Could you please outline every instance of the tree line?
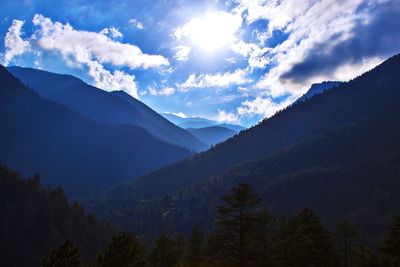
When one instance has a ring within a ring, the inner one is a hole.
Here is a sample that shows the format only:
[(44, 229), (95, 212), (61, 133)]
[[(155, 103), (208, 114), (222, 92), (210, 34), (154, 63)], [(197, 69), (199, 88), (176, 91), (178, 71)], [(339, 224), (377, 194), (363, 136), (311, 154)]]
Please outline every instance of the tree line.
[(386, 236), (378, 248), (370, 248), (363, 244), (362, 237), (349, 221), (343, 220), (334, 230), (330, 231), (323, 225), (318, 217), (309, 209), (302, 209), (294, 216), (289, 218), (273, 216), (262, 202), (260, 198), (249, 184), (240, 183), (231, 188), (230, 192), (222, 197), (221, 205), (216, 207), (216, 217), (213, 230), (206, 234), (202, 232), (200, 226), (195, 227), (189, 237), (184, 237), (178, 234), (172, 235), (165, 233), (156, 238), (151, 246), (146, 247), (140, 238), (130, 233), (121, 232), (114, 236), (107, 246), (98, 252), (97, 256), (93, 262), (84, 262), (77, 246), (68, 241), (63, 243), (42, 260), (41, 265), (45, 267), (56, 266), (117, 266), (188, 267), (225, 266), (252, 267), (260, 266), (283, 267), (327, 267), (332, 266), (355, 267), (400, 267), (400, 216), (394, 218), (387, 230)]
[(87, 213), (78, 203), (70, 201), (61, 189), (42, 188), (40, 179), (37, 175), (31, 178), (22, 178), (19, 174), (0, 164), (0, 266), (14, 267), (29, 266), (39, 266), (41, 258), (49, 254), (51, 250), (65, 240), (70, 240), (79, 247), (83, 260), (89, 260), (94, 258), (99, 250), (105, 247), (115, 232), (111, 226), (100, 221), (94, 216)]

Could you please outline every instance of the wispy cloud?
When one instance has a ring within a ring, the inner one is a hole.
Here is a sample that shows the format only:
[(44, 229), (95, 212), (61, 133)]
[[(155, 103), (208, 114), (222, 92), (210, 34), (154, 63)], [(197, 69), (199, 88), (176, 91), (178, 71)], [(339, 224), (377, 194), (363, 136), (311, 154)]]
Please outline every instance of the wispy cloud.
[(188, 60), (189, 55), (191, 51), (191, 47), (187, 46), (186, 46), (181, 45), (174, 48), (175, 52), (174, 58), (179, 61), (183, 61), (183, 62)]
[(239, 118), (237, 115), (231, 112), (228, 112), (224, 110), (219, 109), (217, 117), (215, 119), (219, 122), (234, 123), (238, 122)]
[(252, 100), (247, 100), (241, 103), (241, 106), (237, 108), (237, 113), (239, 117), (247, 116), (254, 117), (252, 116), (260, 115), (264, 118), (270, 117), (280, 110), (290, 105), (294, 100), (290, 98), (282, 102), (278, 103), (272, 99), (267, 97), (263, 98), (264, 97), (257, 97)]
[(119, 38), (123, 36), (123, 35), (117, 28), (113, 27), (108, 27), (110, 28), (104, 28), (101, 32), (100, 30), (100, 34), (101, 34), (112, 37), (113, 38)]
[(229, 72), (213, 74), (202, 74), (198, 75), (194, 74), (191, 74), (184, 83), (178, 84), (178, 88), (184, 91), (188, 90), (192, 88), (198, 88), (217, 87), (224, 88), (228, 87), (232, 85), (242, 85), (248, 83), (252, 81), (251, 79), (247, 78), (247, 72), (242, 69), (238, 69), (232, 72)]
[(148, 90), (150, 94), (150, 95), (155, 96), (169, 96), (174, 94), (175, 93), (175, 89), (171, 87), (164, 87), (160, 89), (158, 89), (154, 86), (150, 86), (149, 85)]
[(247, 43), (241, 40), (238, 42), (234, 43), (231, 47), (233, 51), (239, 54), (248, 58), (248, 66), (251, 68), (264, 68), (267, 64), (271, 63), (270, 62), (269, 58), (265, 55), (267, 55), (267, 53), (271, 51), (271, 48), (265, 47), (261, 47), (257, 44), (253, 43)]
[(143, 23), (134, 18), (133, 18), (129, 20), (129, 22), (133, 27), (137, 29), (142, 30), (145, 28)]
[(5, 46), (6, 50), (3, 58), (3, 62), (4, 66), (9, 64), (11, 60), (13, 60), (15, 56), (21, 55), (30, 50), (30, 43), (27, 41), (22, 39), (21, 34), (22, 36), (22, 27), (24, 24), (24, 22), (19, 20), (14, 19), (11, 26), (9, 27), (5, 37)]

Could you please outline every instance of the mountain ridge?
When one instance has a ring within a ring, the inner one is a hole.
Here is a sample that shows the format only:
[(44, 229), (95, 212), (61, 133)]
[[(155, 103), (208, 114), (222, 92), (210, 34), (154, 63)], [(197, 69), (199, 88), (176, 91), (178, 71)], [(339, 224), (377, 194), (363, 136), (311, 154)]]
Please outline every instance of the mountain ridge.
[(333, 88), (338, 86), (344, 82), (338, 81), (324, 81), (324, 82), (312, 84), (305, 94), (304, 94), (294, 102), (296, 103), (305, 101), (308, 99), (318, 94), (322, 93), (326, 90), (329, 90)]
[(222, 126), (216, 125), (217, 126), (213, 126), (201, 128), (188, 128), (186, 129), (190, 132), (200, 140), (210, 146), (215, 145), (222, 142), (235, 135), (237, 132), (230, 129)]
[(200, 117), (181, 117), (171, 113), (162, 113), (162, 117), (163, 116), (170, 121), (178, 126), (186, 129), (187, 128), (197, 128), (195, 129), (210, 127), (215, 126), (219, 126), (227, 128), (232, 130), (236, 132), (240, 132), (241, 130), (245, 130), (246, 128), (240, 125), (219, 122), (204, 118)]
[(144, 129), (134, 125), (109, 125), (93, 121), (71, 110), (60, 104), (41, 97), (35, 92), (30, 90), (2, 66), (0, 66), (0, 122), (3, 126), (0, 136), (0, 160), (11, 168), (17, 169), (24, 175), (32, 175), (36, 173), (40, 173), (45, 184), (53, 186), (62, 186), (69, 196), (75, 197), (98, 193), (112, 185), (123, 181), (129, 178), (141, 175), (161, 165), (175, 161), (191, 154), (188, 150), (165, 142), (155, 138)]
[(45, 98), (61, 104), (93, 120), (104, 123), (111, 124), (129, 124), (138, 126), (147, 130), (155, 137), (161, 140), (196, 151), (203, 150), (207, 147), (188, 132), (171, 123), (163, 117), (143, 103), (126, 94), (122, 96), (122, 92), (108, 92), (87, 84), (83, 81), (73, 76), (49, 72), (30, 68), (14, 67), (9, 67), (10, 72), (21, 80), (25, 84)]
[[(194, 222), (201, 217), (191, 218), (188, 212), (201, 206), (204, 210), (197, 210), (200, 216), (210, 214), (210, 209), (217, 204), (216, 199), (204, 200), (207, 193), (214, 192), (217, 197), (224, 191), (219, 189), (224, 177), (232, 181), (248, 182), (259, 174), (259, 183), (254, 186), (259, 190), (267, 179), (283, 175), (288, 178), (300, 176), (302, 171), (312, 173), (313, 167), (322, 169), (326, 161), (327, 175), (331, 177), (339, 174), (332, 163), (343, 169), (349, 168), (356, 178), (368, 175), (368, 171), (358, 171), (357, 162), (365, 161), (363, 166), (371, 166), (371, 173), (379, 173), (379, 169), (385, 168), (374, 164), (374, 157), (385, 166), (385, 158), (396, 157), (392, 152), (400, 146), (400, 138), (398, 122), (400, 91), (397, 86), (400, 82), (400, 55), (395, 55), (382, 64), (351, 81), (317, 95), (304, 102), (293, 105), (255, 126), (216, 146), (209, 150), (147, 174), (132, 182), (128, 182), (114, 187), (107, 192), (90, 207), (106, 218), (111, 218), (110, 213), (123, 209), (131, 215), (141, 216), (142, 208), (155, 210), (152, 219), (164, 221), (160, 215), (171, 211), (173, 218), (164, 227), (179, 227), (179, 219), (184, 226), (187, 222)], [(277, 156), (293, 165), (292, 172), (282, 173), (287, 167), (278, 165)], [(303, 147), (300, 157), (299, 153), (285, 154), (284, 152), (294, 147)], [(393, 185), (391, 193), (398, 188), (389, 171), (388, 178)], [(301, 165), (309, 158), (321, 165)], [(131, 227), (135, 222), (119, 221), (123, 227)], [(205, 184), (203, 193), (190, 190)], [(259, 164), (262, 159), (275, 156), (275, 160)], [(181, 196), (188, 203), (195, 206), (179, 205)], [(264, 171), (263, 168), (275, 168), (278, 172)], [(375, 153), (375, 148), (384, 148), (383, 153)], [(291, 192), (295, 195), (295, 189), (301, 187), (297, 182)], [(137, 225), (132, 228), (140, 232), (144, 229)], [(375, 183), (374, 177), (368, 176), (369, 182)], [(250, 154), (249, 150), (258, 149), (257, 153)], [(346, 157), (352, 159), (347, 166)], [(305, 195), (313, 193), (304, 189)], [(164, 213), (156, 213), (159, 207)], [(318, 175), (315, 171), (314, 176), (318, 182)], [(348, 153), (341, 158), (339, 153)], [(284, 192), (284, 187), (275, 193)], [(357, 193), (357, 188), (353, 186), (352, 190)], [(320, 139), (326, 135), (330, 138)], [(241, 153), (247, 153), (244, 158)], [(185, 195), (185, 191), (192, 192)], [(394, 174), (398, 171), (394, 169)]]
[[(170, 166), (163, 167), (140, 178), (129, 186), (138, 198), (167, 193), (186, 186), (196, 183), (209, 176), (220, 175), (230, 167), (245, 161), (257, 158), (318, 134), (373, 114), (378, 114), (385, 111), (389, 106), (396, 106), (400, 91), (392, 87), (390, 83), (400, 84), (400, 79), (396, 75), (400, 70), (400, 54), (390, 58), (372, 70), (350, 81), (323, 93), (316, 95), (307, 101), (293, 105), (270, 118), (222, 143), (215, 146), (206, 152), (200, 153)], [(156, 188), (151, 185), (155, 183), (160, 184)], [(378, 92), (384, 90), (384, 94)], [(383, 78), (388, 76), (389, 80)]]

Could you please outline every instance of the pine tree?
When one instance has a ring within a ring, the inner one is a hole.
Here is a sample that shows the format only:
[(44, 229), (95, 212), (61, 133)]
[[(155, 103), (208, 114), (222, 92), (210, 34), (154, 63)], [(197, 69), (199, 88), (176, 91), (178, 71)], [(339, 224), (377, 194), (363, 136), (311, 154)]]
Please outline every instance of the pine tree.
[(397, 216), (389, 227), (385, 238), (382, 247), (381, 245), (381, 250), (385, 255), (392, 266), (396, 266), (396, 267), (400, 266), (400, 216)]
[(153, 250), (150, 256), (151, 258), (151, 266), (156, 267), (171, 267), (177, 265), (180, 260), (183, 253), (183, 240), (179, 237), (175, 240), (171, 239), (168, 235), (164, 233), (159, 236), (155, 241), (155, 245)]
[(286, 237), (288, 242), (286, 244), (288, 247), (288, 258), (289, 266), (316, 266), (323, 267), (332, 265), (332, 256), (333, 252), (331, 239), (328, 232), (321, 223), (318, 217), (309, 209), (304, 209), (288, 222), (287, 228), (289, 235)]
[(214, 246), (217, 259), (228, 262), (225, 264), (235, 265), (243, 267), (247, 265), (250, 260), (250, 255), (252, 255), (251, 246), (252, 237), (259, 219), (261, 199), (255, 194), (252, 188), (249, 184), (241, 183), (232, 188), (229, 195), (222, 196), (223, 205), (217, 207), (216, 228), (212, 239), (215, 244)]
[(205, 239), (203, 234), (198, 226), (197, 226), (195, 227), (194, 227), (188, 241), (187, 248), (186, 256), (186, 260), (189, 264), (191, 266), (199, 266), (202, 261), (204, 261), (205, 255)]
[(252, 243), (253, 249), (256, 253), (255, 258), (256, 256), (257, 266), (273, 266), (272, 251), (272, 247), (274, 227), (274, 223), (275, 221), (271, 213), (265, 208), (263, 208), (259, 215), (258, 221), (256, 225), (256, 230), (253, 234), (253, 241)]
[(67, 240), (59, 246), (59, 247), (52, 251), (50, 255), (42, 260), (41, 265), (43, 267), (77, 267), (82, 266), (82, 263), (81, 256), (79, 248), (78, 248), (69, 241)]
[(123, 266), (130, 267), (138, 267), (145, 266), (146, 262), (145, 257), (145, 248), (136, 237), (129, 233), (122, 232), (117, 235), (113, 237), (109, 245), (104, 249), (100, 252), (96, 259), (96, 266), (103, 267)]
[(342, 262), (344, 267), (347, 267), (352, 266), (351, 262), (353, 250), (354, 242), (358, 235), (357, 232), (348, 221), (345, 220), (343, 221), (337, 225), (336, 232), (335, 234), (338, 247), (339, 253), (341, 259), (340, 262)]

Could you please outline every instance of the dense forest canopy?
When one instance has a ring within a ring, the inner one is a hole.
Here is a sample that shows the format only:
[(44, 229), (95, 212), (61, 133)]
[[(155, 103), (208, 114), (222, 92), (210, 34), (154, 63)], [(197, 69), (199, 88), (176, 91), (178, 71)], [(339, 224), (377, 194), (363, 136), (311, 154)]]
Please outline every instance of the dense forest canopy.
[(79, 247), (82, 257), (86, 260), (93, 259), (96, 255), (98, 250), (103, 248), (110, 239), (114, 232), (110, 225), (100, 222), (92, 215), (88, 214), (78, 203), (69, 201), (67, 197), (60, 188), (54, 189), (42, 188), (39, 175), (31, 178), (23, 178), (17, 173), (0, 164), (0, 247), (1, 266), (39, 266), (40, 260), (49, 254), (53, 248), (57, 247), (66, 240), (70, 240)]
[(120, 266), (143, 267), (147, 266), (178, 267), (262, 267), (302, 267), (307, 266), (330, 267), (396, 267), (400, 266), (399, 244), (400, 240), (400, 215), (389, 222), (385, 235), (376, 248), (366, 247), (364, 237), (348, 220), (341, 220), (330, 232), (310, 208), (301, 209), (290, 217), (278, 217), (271, 213), (249, 184), (239, 183), (231, 188), (221, 198), (221, 204), (215, 207), (216, 218), (210, 231), (204, 233), (199, 226), (194, 227), (189, 235), (184, 236), (177, 234), (162, 233), (145, 247), (143, 240), (130, 233), (122, 232), (115, 235), (105, 248), (99, 250), (96, 259), (90, 262), (82, 260), (78, 247), (68, 241), (63, 243), (42, 260), (42, 266), (85, 266), (85, 264), (98, 267)]

